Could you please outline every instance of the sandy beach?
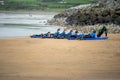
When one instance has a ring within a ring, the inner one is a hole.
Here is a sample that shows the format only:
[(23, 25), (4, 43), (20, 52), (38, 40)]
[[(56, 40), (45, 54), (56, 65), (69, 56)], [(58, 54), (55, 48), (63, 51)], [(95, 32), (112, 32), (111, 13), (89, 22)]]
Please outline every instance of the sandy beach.
[(16, 38), (4, 39), (0, 39), (0, 80), (120, 80), (120, 34), (110, 34), (108, 40), (98, 41), (91, 41), (75, 40), (55, 39), (33, 39), (28, 37), (26, 38)]

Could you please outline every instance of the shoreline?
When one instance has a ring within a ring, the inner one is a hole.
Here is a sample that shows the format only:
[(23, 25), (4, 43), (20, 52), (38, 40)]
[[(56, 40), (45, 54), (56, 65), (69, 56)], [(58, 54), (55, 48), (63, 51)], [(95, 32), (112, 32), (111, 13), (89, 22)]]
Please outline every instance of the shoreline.
[(8, 11), (4, 10), (0, 10), (0, 13), (7, 13), (20, 14), (54, 14), (54, 15), (59, 13), (60, 12), (55, 12), (43, 11), (32, 11), (20, 10), (15, 10), (11, 11), (13, 10)]
[[(32, 38), (29, 36), (18, 36), (14, 37), (0, 37), (0, 41), (2, 39), (19, 39), (22, 38), (20, 39), (25, 38), (38, 39), (55, 39), (53, 38)], [(118, 34), (112, 34), (108, 34), (108, 39), (109, 39), (111, 35), (113, 35), (120, 36), (119, 32)], [(56, 39), (59, 40), (69, 40), (67, 39)], [(101, 37), (103, 37), (105, 35), (103, 34)], [(83, 39), (82, 41), (84, 41)], [(95, 41), (94, 39), (93, 41)], [(89, 40), (88, 39), (88, 41), (89, 41)], [(98, 39), (98, 41), (99, 41), (99, 40)], [(104, 41), (104, 40), (103, 39), (103, 41)]]
[[(7, 37), (0, 37), (0, 39), (13, 39), (26, 38), (32, 38), (30, 36), (32, 35), (29, 36), (19, 36)], [(112, 34), (114, 33), (110, 34), (108, 34), (108, 39), (109, 39), (111, 35), (113, 35), (120, 36), (120, 34), (118, 33)], [(42, 38), (45, 39), (55, 39), (53, 38)], [(37, 39), (43, 39), (41, 38), (36, 38)], [(102, 38), (104, 35), (103, 33)], [(67, 40), (66, 38), (65, 40)], [(59, 40), (59, 39), (58, 38), (58, 40)], [(63, 38), (63, 40), (64, 40), (64, 39)], [(34, 39), (35, 39), (35, 38), (34, 38)]]

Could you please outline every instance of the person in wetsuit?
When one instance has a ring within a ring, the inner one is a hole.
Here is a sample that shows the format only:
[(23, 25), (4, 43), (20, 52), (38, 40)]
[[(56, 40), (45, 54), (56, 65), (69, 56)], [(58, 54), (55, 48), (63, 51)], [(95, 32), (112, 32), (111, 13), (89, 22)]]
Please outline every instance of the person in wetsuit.
[(100, 28), (98, 32), (97, 37), (101, 37), (101, 36), (105, 31), (105, 36), (107, 36), (107, 29), (105, 25), (104, 25), (101, 27)]
[(58, 28), (56, 32), (54, 34), (54, 38), (59, 38), (60, 36), (60, 28)]
[(60, 33), (60, 38), (64, 39), (65, 38), (67, 37), (66, 31), (68, 30), (64, 29), (62, 33)]
[(95, 38), (96, 36), (96, 32), (97, 31), (93, 30), (88, 34), (83, 37), (86, 38)]

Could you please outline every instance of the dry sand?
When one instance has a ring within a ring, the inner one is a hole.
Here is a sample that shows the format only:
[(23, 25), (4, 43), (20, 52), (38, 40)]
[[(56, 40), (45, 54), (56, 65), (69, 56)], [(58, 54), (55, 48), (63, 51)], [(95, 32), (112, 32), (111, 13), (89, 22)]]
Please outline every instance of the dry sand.
[(0, 39), (0, 80), (120, 80), (120, 34), (111, 35), (113, 34), (111, 34), (109, 39), (104, 41), (89, 41), (73, 40), (53, 39), (40, 39), (24, 38), (4, 39)]

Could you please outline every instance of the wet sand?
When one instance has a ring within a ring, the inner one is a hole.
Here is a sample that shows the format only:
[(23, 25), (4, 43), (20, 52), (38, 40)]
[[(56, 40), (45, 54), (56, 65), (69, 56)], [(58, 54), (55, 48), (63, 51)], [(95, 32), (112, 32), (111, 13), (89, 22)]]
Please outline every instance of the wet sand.
[(42, 39), (22, 38), (2, 39), (0, 39), (0, 80), (120, 80), (120, 34), (110, 34), (108, 40), (98, 41), (88, 41), (74, 40), (54, 39)]

